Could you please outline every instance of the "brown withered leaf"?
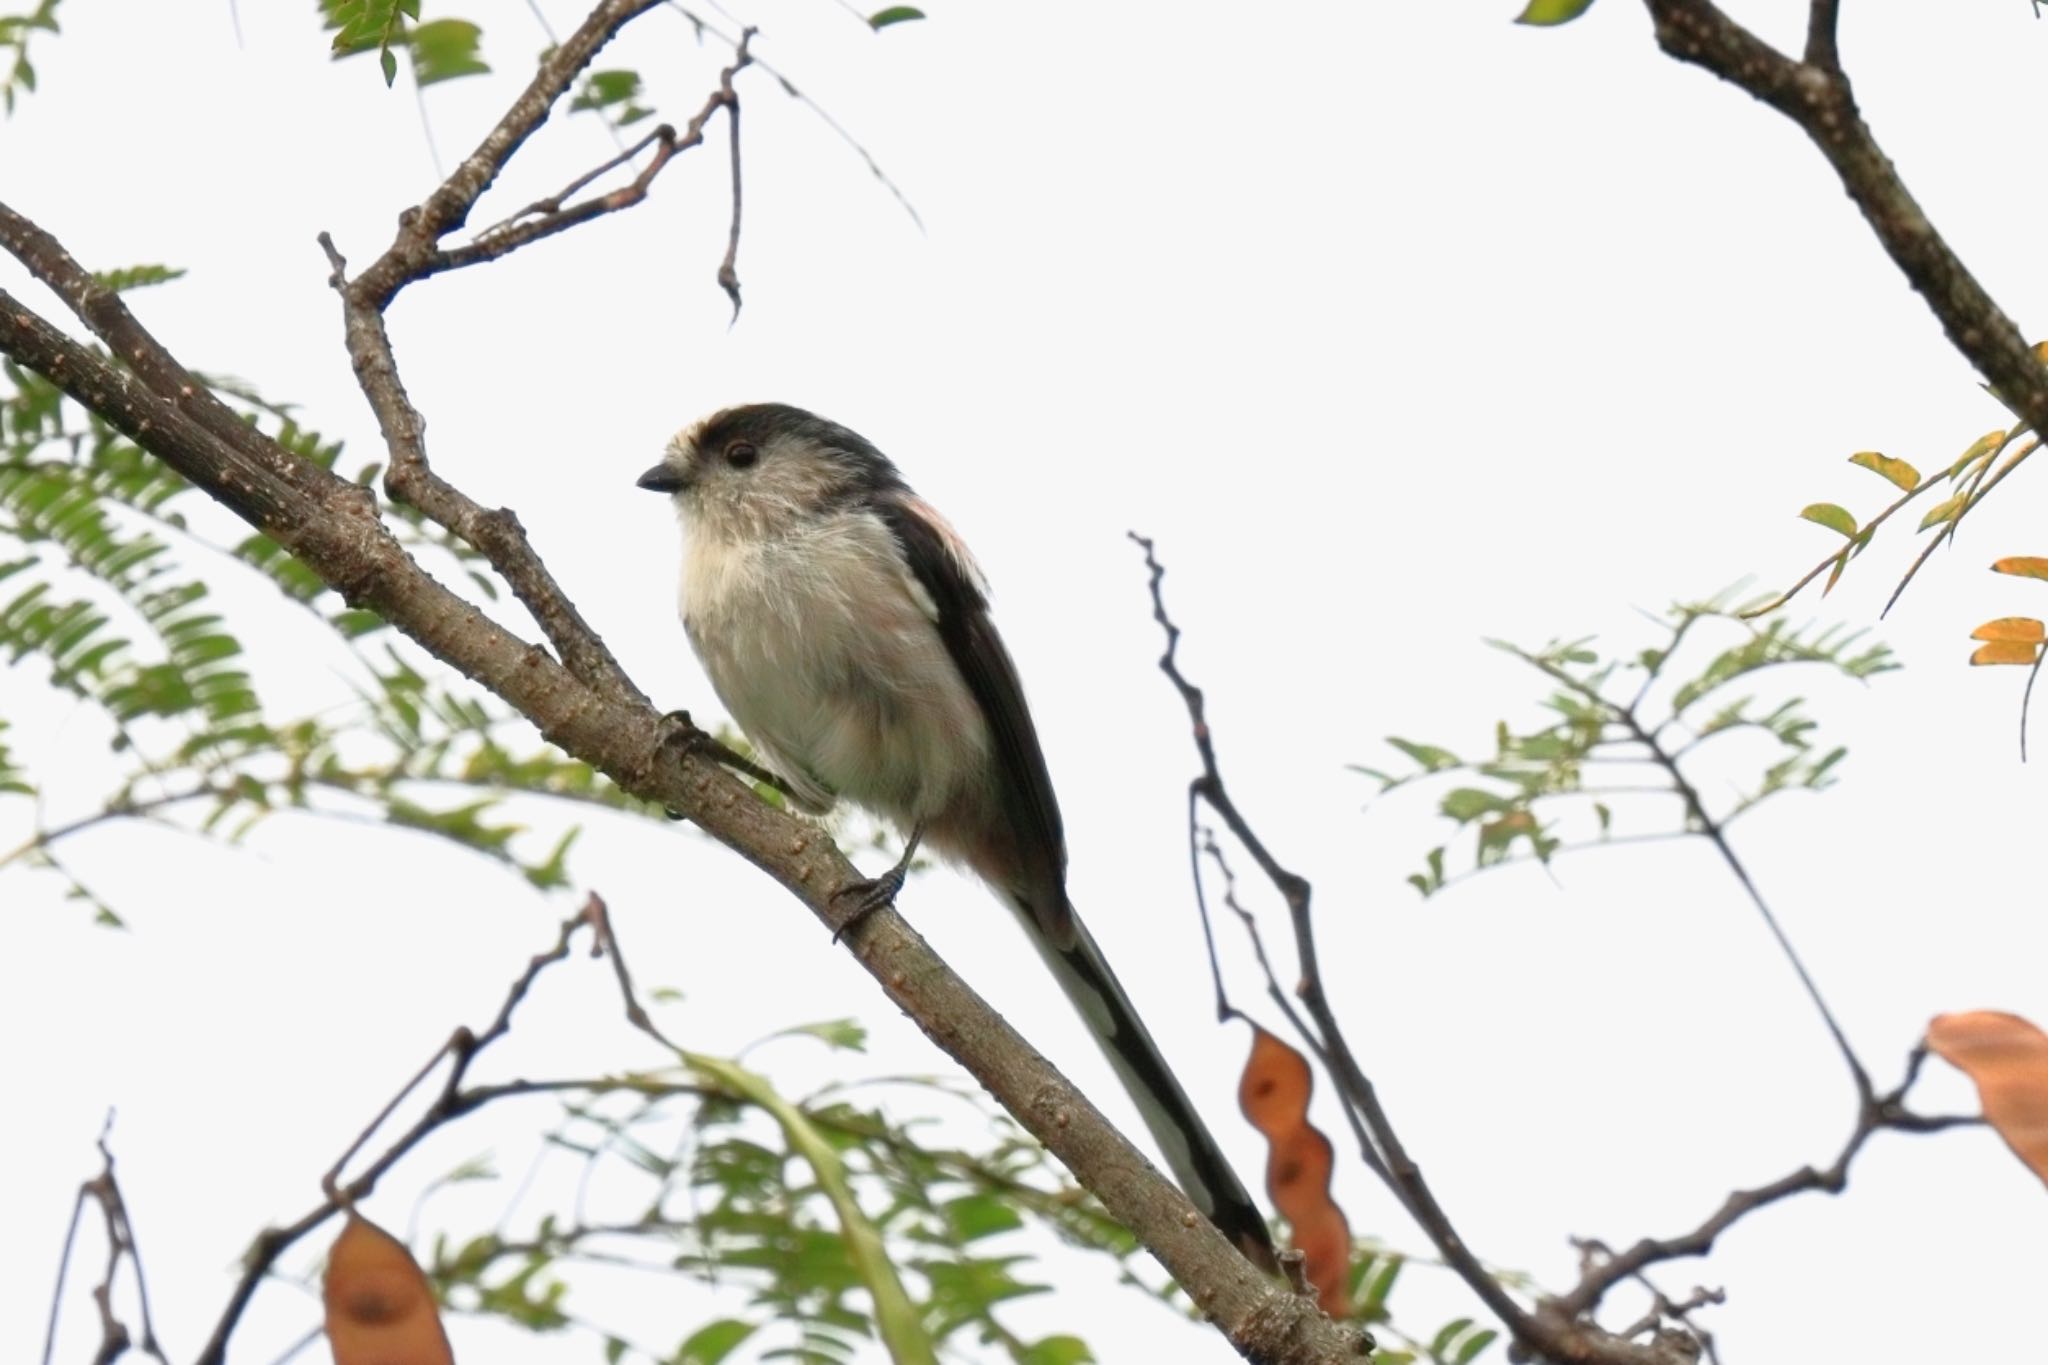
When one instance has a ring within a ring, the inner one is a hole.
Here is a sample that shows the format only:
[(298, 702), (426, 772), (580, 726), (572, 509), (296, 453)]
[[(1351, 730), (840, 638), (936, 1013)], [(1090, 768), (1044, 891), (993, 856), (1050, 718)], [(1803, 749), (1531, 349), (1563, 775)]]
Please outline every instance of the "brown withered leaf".
[(352, 1212), (330, 1251), (323, 1289), (326, 1328), (336, 1365), (453, 1365), (453, 1358), (431, 1286), (403, 1244), (376, 1225)]
[(1304, 1254), (1306, 1277), (1317, 1289), (1320, 1308), (1333, 1317), (1344, 1317), (1350, 1310), (1347, 1281), (1352, 1240), (1346, 1217), (1329, 1195), (1335, 1155), (1330, 1140), (1310, 1123), (1306, 1114), (1314, 1076), (1305, 1058), (1289, 1045), (1254, 1024), (1253, 1046), (1240, 1083), (1240, 1107), (1247, 1118), (1268, 1141), (1267, 1192), (1290, 1225), (1294, 1246)]
[(1977, 1085), (1984, 1117), (2026, 1166), (2048, 1182), (2048, 1035), (2021, 1016), (1997, 1011), (1971, 1011), (1936, 1016), (1926, 1032), (1928, 1048), (1967, 1074)]

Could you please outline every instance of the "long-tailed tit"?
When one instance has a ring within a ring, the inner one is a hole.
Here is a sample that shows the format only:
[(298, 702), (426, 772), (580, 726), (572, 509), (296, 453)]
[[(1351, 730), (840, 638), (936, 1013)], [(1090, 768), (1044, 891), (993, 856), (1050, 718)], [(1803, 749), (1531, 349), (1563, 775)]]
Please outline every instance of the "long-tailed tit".
[(680, 598), (684, 627), (722, 702), (799, 807), (822, 814), (841, 796), (908, 831), (903, 861), (862, 890), (867, 906), (890, 900), (919, 841), (977, 874), (1011, 906), (1070, 1000), (1093, 1032), (1190, 1198), (1246, 1253), (1270, 1268), (1274, 1255), (1266, 1224), (1155, 1045), (1111, 969), (1068, 901), (1062, 819), (1017, 672), (988, 612), (984, 580), (963, 541), (874, 445), (848, 429), (790, 405), (762, 404), (725, 409), (679, 434), (638, 486), (673, 495), (686, 536)]

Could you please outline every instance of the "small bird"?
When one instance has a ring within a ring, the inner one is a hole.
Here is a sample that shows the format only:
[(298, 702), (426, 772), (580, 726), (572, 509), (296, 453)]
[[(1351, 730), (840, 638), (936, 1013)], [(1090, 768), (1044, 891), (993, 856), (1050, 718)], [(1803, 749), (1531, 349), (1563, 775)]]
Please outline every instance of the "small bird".
[(1250, 1258), (1271, 1270), (1275, 1254), (1266, 1223), (1172, 1073), (1067, 896), (1063, 822), (1018, 673), (989, 615), (986, 583), (962, 539), (873, 444), (849, 429), (791, 405), (755, 404), (722, 410), (680, 433), (638, 487), (672, 495), (686, 536), (679, 602), (685, 630), (724, 705), (797, 807), (823, 815), (842, 797), (906, 831), (906, 852), (887, 874), (854, 888), (856, 916), (893, 898), (920, 843), (975, 873), (1011, 907), (1068, 997), (1091, 1029), (1189, 1197)]

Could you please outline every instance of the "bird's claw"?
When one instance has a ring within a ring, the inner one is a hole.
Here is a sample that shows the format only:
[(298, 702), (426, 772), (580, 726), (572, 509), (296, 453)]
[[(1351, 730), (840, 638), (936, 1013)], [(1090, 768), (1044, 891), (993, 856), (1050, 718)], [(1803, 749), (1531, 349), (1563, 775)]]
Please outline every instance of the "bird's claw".
[(906, 881), (906, 868), (900, 865), (878, 877), (853, 882), (835, 892), (831, 898), (835, 909), (844, 904), (851, 906), (841, 914), (833, 933), (832, 942), (836, 945), (846, 933), (859, 925), (877, 910), (892, 903)]
[(914, 827), (898, 862), (880, 876), (851, 883), (834, 893), (831, 898), (835, 909), (843, 902), (851, 902), (851, 908), (843, 914), (834, 930), (832, 941), (837, 944), (845, 933), (859, 924), (881, 907), (891, 904), (904, 885), (909, 869), (922, 840), (922, 823)]

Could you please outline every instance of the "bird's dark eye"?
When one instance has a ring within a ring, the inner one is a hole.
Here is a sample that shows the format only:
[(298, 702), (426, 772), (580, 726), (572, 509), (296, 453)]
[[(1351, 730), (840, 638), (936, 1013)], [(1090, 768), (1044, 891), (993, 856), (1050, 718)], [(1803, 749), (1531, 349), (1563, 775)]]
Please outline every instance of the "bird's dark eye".
[(746, 468), (756, 463), (759, 453), (756, 445), (743, 441), (731, 443), (725, 450), (725, 457), (728, 464), (736, 468)]

